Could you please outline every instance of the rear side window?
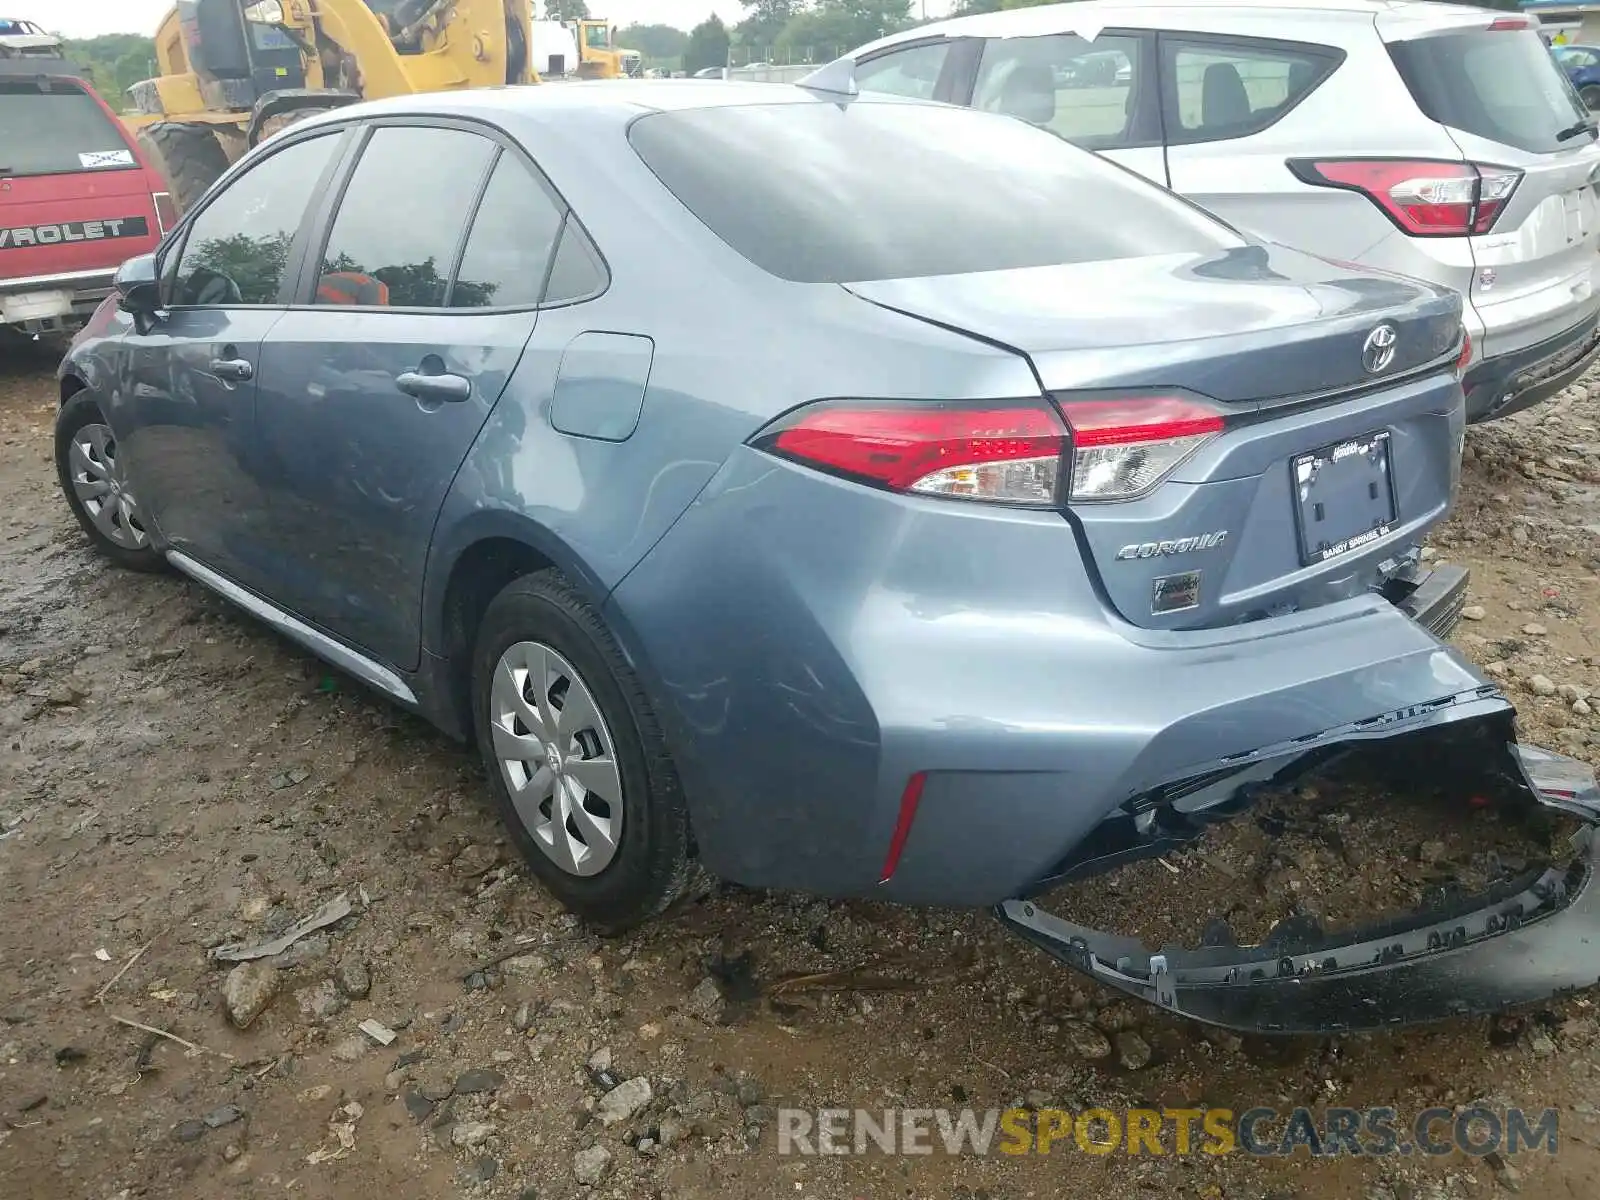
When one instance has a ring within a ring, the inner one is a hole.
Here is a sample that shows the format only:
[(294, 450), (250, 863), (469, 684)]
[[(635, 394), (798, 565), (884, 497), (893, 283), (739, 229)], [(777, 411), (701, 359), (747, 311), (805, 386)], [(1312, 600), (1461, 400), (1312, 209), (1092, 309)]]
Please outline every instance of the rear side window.
[(191, 221), (173, 279), (171, 303), (178, 307), (278, 304), (292, 245), (308, 204), (331, 160), (341, 137), (329, 133), (285, 147), (254, 164), (222, 188)]
[(938, 41), (887, 53), (858, 64), (855, 71), (857, 86), (862, 90), (922, 99), (933, 99), (940, 75), (950, 51), (950, 42)]
[(345, 190), (320, 265), (316, 304), (429, 308), (445, 307), (448, 288), (473, 206), (497, 147), (484, 137), (460, 130), (424, 127), (380, 127), (375, 129)]
[(1557, 66), (1538, 34), (1531, 30), (1479, 30), (1424, 37), (1389, 44), (1390, 55), (1416, 103), (1426, 116), (1449, 127), (1530, 153), (1551, 153), (1572, 142), (1572, 129), (1588, 115), (1562, 70)]
[(1242, 244), (1236, 235), (1198, 210), (1124, 170), (1028, 124), (966, 109), (915, 103), (861, 101), (847, 105), (818, 102), (739, 106), (649, 114), (632, 123), (629, 139), (644, 162), (694, 215), (745, 258), (778, 277), (801, 282), (844, 282), (978, 272), (1151, 255), (1205, 253)]
[(608, 281), (608, 275), (597, 250), (574, 216), (569, 213), (563, 230), (559, 247), (552, 267), (544, 301), (548, 305), (557, 305), (592, 298), (604, 290)]
[(1099, 151), (1127, 144), (1140, 79), (1141, 39), (1105, 34), (1090, 42), (1072, 33), (1038, 37), (993, 39), (985, 43), (974, 93), (973, 107), (1000, 112), (1044, 126), (1075, 144)]
[(70, 80), (0, 80), (0, 175), (23, 176), (137, 168), (138, 163), (116, 123), (82, 86)]
[(1196, 39), (1162, 34), (1163, 92), (1167, 99), (1167, 142), (1174, 145), (1249, 136), (1266, 129), (1318, 87), (1342, 60), (1342, 53), (1331, 48), (1241, 39), (1236, 40)]
[(532, 306), (540, 302), (553, 250), (562, 226), (563, 212), (542, 184), (509, 154), (502, 154), (480, 204), (448, 305), (453, 308)]

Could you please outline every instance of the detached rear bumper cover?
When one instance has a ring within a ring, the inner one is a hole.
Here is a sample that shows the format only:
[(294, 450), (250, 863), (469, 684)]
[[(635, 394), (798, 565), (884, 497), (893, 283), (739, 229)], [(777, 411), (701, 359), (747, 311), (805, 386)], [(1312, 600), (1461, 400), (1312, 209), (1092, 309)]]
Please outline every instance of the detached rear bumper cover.
[(1261, 946), (1243, 948), (1231, 945), (1151, 952), (1136, 940), (1077, 926), (1047, 913), (1030, 901), (1010, 900), (998, 908), (999, 917), (1013, 932), (1099, 981), (1178, 1014), (1240, 1030), (1291, 1033), (1368, 1029), (1499, 1010), (1600, 983), (1600, 837), (1600, 793), (1588, 765), (1532, 747), (1507, 747), (1538, 802), (1583, 819), (1587, 825), (1574, 837), (1574, 859), (1467, 900), (1364, 928), (1328, 935), (1313, 927), (1280, 928)]

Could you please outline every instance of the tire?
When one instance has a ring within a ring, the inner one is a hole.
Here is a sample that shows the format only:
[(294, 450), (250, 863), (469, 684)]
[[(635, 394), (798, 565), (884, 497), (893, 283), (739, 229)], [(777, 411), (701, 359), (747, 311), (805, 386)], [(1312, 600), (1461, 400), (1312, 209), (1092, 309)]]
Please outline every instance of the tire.
[(188, 211), (229, 167), (228, 157), (215, 132), (208, 125), (162, 122), (139, 129), (137, 136), (141, 148), (166, 182), (175, 205), (180, 214)]
[(332, 111), (330, 107), (309, 107), (301, 109), (296, 109), (268, 118), (262, 125), (256, 144), (261, 143), (302, 121)]
[(58, 478), (70, 510), (98, 552), (117, 565), (130, 570), (153, 572), (162, 570), (165, 564), (138, 515), (137, 501), (117, 459), (115, 440), (97, 402), (88, 391), (80, 391), (64, 404), (57, 416), (55, 450)]
[(1590, 111), (1600, 110), (1600, 85), (1590, 85), (1581, 89), (1580, 97)]
[[(605, 935), (623, 933), (656, 916), (686, 894), (697, 873), (690, 859), (689, 821), (681, 787), (656, 718), (638, 681), (599, 615), (557, 571), (547, 570), (512, 581), (490, 603), (477, 634), (471, 685), (476, 737), (501, 816), (535, 876), (566, 908)], [(557, 720), (570, 709), (574, 716), (547, 745), (539, 733), (549, 728), (540, 714), (535, 677), (544, 671), (544, 715)], [(562, 795), (574, 815), (557, 826), (550, 816)], [(578, 760), (588, 762), (581, 786), (576, 781)], [(549, 771), (549, 749), (555, 748), (556, 771)], [(506, 749), (527, 757), (505, 760)], [(604, 795), (590, 783), (621, 796)]]

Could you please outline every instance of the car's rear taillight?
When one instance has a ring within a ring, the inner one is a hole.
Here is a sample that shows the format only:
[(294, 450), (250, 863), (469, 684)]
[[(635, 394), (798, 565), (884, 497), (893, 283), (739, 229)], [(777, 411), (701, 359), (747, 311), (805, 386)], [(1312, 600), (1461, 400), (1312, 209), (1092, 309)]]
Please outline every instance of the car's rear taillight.
[(1040, 507), (1056, 507), (1062, 500), (1087, 501), (1125, 500), (1146, 494), (1225, 427), (1221, 411), (1200, 400), (1172, 394), (1107, 398), (1060, 398), (1060, 410), (1045, 401), (963, 402), (828, 401), (798, 409), (761, 432), (751, 442), (757, 448), (842, 477), (899, 492)]
[(170, 193), (164, 192), (152, 193), (153, 201), (161, 234), (166, 234), (176, 223), (178, 214)]
[(1461, 346), (1456, 363), (1456, 370), (1459, 375), (1464, 375), (1471, 361), (1473, 345), (1469, 332), (1464, 326), (1461, 331)]
[(1044, 400), (1032, 401), (967, 403), (959, 402), (830, 401), (799, 409), (761, 432), (753, 442), (758, 448), (843, 477), (900, 492), (1042, 507), (1059, 504), (1058, 486), (1067, 432), (1055, 410)]
[(1190, 397), (1161, 395), (1077, 400), (1062, 398), (1062, 410), (1070, 427), (1073, 452), (1069, 498), (1074, 501), (1122, 500), (1142, 495), (1170, 476), (1173, 471), (1224, 428), (1223, 416), (1215, 407)]
[(1421, 237), (1471, 236), (1490, 232), (1522, 177), (1520, 170), (1482, 164), (1441, 160), (1357, 159), (1292, 159), (1288, 164), (1291, 171), (1306, 184), (1355, 191), (1371, 199), (1405, 234)]

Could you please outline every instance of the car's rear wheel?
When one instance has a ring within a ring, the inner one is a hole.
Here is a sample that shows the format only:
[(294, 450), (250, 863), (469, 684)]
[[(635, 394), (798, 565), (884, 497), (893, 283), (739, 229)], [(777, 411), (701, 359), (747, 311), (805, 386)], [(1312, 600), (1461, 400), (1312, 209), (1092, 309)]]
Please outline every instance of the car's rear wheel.
[(685, 892), (692, 876), (687, 813), (678, 780), (653, 712), (637, 680), (600, 617), (556, 571), (544, 571), (513, 581), (491, 602), (479, 629), (473, 667), (472, 690), (477, 739), (502, 816), (534, 874), (566, 907), (603, 932), (619, 933), (655, 916)]
[(1580, 97), (1590, 111), (1600, 110), (1600, 85), (1590, 85), (1580, 89)]
[(157, 571), (165, 562), (153, 546), (134, 484), (129, 480), (117, 440), (95, 399), (82, 390), (63, 405), (56, 423), (56, 457), (58, 476), (69, 507), (97, 550), (118, 565), (134, 570)]

